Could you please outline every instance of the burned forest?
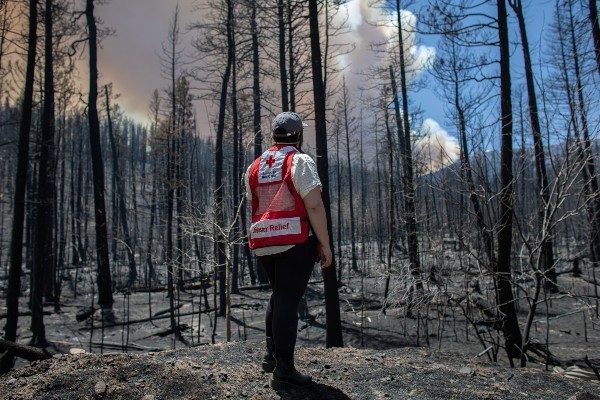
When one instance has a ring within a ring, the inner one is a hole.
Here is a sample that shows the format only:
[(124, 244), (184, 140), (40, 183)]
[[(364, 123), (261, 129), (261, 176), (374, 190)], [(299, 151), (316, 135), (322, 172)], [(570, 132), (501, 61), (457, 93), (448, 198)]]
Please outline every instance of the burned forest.
[(512, 0), (459, 1), (431, 0), (184, 0), (178, 1), (0, 0), (0, 328), (0, 375), (52, 357), (61, 362), (60, 354), (150, 353), (181, 348), (188, 355), (197, 347), (225, 346), (242, 349), (265, 340), (265, 314), (271, 293), (268, 276), (248, 241), (253, 209), (244, 181), (248, 166), (272, 145), (271, 119), (283, 111), (297, 112), (306, 123), (301, 150), (316, 161), (334, 264), (324, 269), (316, 263), (298, 310), (298, 346), (307, 361), (310, 347), (352, 348), (403, 353), (405, 348), (442, 354), (455, 352), (472, 361), (600, 381), (600, 34), (597, 0), (554, 0), (543, 2)]

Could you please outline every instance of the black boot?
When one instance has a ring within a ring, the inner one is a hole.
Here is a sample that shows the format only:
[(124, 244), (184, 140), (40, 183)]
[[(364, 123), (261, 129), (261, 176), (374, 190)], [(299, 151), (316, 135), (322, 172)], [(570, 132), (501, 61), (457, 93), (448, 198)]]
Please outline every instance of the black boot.
[(263, 357), (262, 366), (263, 371), (268, 373), (272, 373), (274, 371), (276, 363), (275, 359), (274, 348), (274, 343), (272, 337), (266, 337), (266, 351)]
[(271, 386), (275, 391), (285, 390), (303, 387), (312, 384), (312, 378), (307, 375), (301, 374), (295, 369), (293, 358), (276, 356), (276, 367), (273, 373), (273, 376), (271, 380)]

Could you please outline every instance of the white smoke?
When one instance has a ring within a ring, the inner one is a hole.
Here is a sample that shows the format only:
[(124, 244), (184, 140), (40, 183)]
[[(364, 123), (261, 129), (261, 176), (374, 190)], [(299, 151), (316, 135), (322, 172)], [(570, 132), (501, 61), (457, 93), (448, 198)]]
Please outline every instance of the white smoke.
[[(350, 30), (337, 41), (354, 44), (354, 51), (338, 57), (338, 61), (345, 70), (350, 93), (359, 93), (362, 89), (362, 94), (373, 98), (380, 94), (372, 80), (373, 71), (386, 68), (391, 61), (391, 57), (398, 57), (392, 53), (398, 48), (397, 12), (370, 5), (373, 0), (351, 0), (342, 6), (342, 12), (335, 18), (339, 22), (346, 20)], [(457, 140), (453, 137), (434, 120), (426, 117), (414, 143), (415, 165), (419, 174), (434, 172), (458, 159), (460, 150)], [(407, 73), (409, 81), (415, 79), (432, 65), (436, 52), (434, 47), (417, 43), (417, 16), (408, 10), (401, 10), (400, 14), (403, 31), (403, 40)]]
[[(390, 62), (390, 53), (397, 48), (398, 39), (397, 16), (396, 12), (383, 9), (369, 4), (371, 0), (351, 0), (343, 5), (335, 20), (338, 23), (346, 22), (350, 30), (339, 38), (332, 38), (333, 42), (344, 43), (353, 43), (354, 51), (338, 57), (338, 61), (342, 67), (346, 68), (349, 75), (370, 73), (380, 67), (386, 67)], [(403, 41), (408, 71), (414, 77), (430, 66), (435, 56), (435, 47), (417, 44), (416, 28), (417, 18), (413, 13), (407, 10), (401, 10), (400, 14), (403, 28)]]
[(434, 172), (456, 161), (460, 155), (460, 148), (456, 138), (453, 137), (433, 119), (428, 118), (423, 121), (418, 139), (415, 141), (413, 151), (416, 170), (418, 175)]

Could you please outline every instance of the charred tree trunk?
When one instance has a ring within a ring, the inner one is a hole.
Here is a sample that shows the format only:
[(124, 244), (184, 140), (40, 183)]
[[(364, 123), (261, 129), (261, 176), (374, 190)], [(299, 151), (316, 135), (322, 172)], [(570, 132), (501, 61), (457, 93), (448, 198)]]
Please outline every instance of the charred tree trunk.
[(156, 178), (157, 173), (156, 168), (156, 159), (153, 162), (154, 165), (153, 170), (153, 184), (151, 197), (150, 212), (150, 219), (149, 223), (148, 232), (146, 252), (146, 262), (147, 268), (146, 285), (148, 288), (152, 286), (152, 281), (157, 282), (157, 276), (152, 257), (152, 251), (154, 235), (154, 230), (156, 210), (157, 185)]
[(344, 77), (343, 82), (342, 94), (344, 123), (344, 127), (346, 143), (346, 151), (348, 174), (349, 201), (350, 215), (350, 225), (351, 259), (351, 269), (356, 272), (358, 271), (356, 250), (355, 223), (354, 206), (353, 201), (354, 197), (353, 188), (353, 181), (351, 161), (350, 150), (350, 131), (348, 111), (348, 105), (349, 101), (347, 88)]
[[(323, 75), (320, 42), (318, 9), (317, 0), (309, 0), (309, 12), (311, 55), (313, 89), (315, 114), (317, 168), (323, 186), (322, 191), (323, 202), (325, 207), (331, 248), (333, 248), (333, 241), (330, 205), (329, 180), (329, 169), (327, 143), (325, 88), (323, 80)], [(326, 315), (326, 339), (327, 347), (339, 347), (343, 346), (338, 290), (334, 261), (330, 267), (323, 269)]]
[(404, 205), (403, 209), (409, 260), (409, 265), (411, 276), (411, 281), (409, 285), (409, 298), (407, 302), (406, 313), (407, 316), (412, 316), (412, 309), (415, 301), (414, 297), (422, 288), (422, 284), (420, 276), (420, 262), (418, 248), (418, 237), (414, 199), (415, 194), (413, 178), (412, 151), (410, 132), (410, 126), (408, 120), (408, 106), (406, 98), (407, 94), (405, 78), (401, 80), (403, 102), (403, 109), (404, 117), (401, 116), (400, 105), (395, 77), (393, 67), (390, 65), (389, 70), (394, 102), (396, 123), (397, 127), (399, 146), (399, 156), (402, 160), (402, 174), (404, 190)]
[(116, 191), (119, 217), (125, 246), (129, 264), (129, 271), (128, 278), (124, 286), (128, 288), (132, 286), (137, 278), (137, 270), (133, 248), (133, 243), (131, 239), (127, 216), (127, 212), (125, 200), (125, 185), (119, 167), (119, 158), (116, 140), (113, 128), (110, 100), (108, 85), (104, 87), (107, 114), (109, 141), (112, 154), (114, 180), (116, 184)]
[[(260, 60), (257, 19), (257, 0), (251, 0), (251, 19), (250, 23), (252, 47), (253, 77), (253, 121), (254, 143), (254, 159), (258, 158), (262, 153), (262, 144), (263, 138), (261, 124), (261, 98), (260, 75)], [(267, 277), (261, 265), (257, 261), (254, 275), (258, 278), (259, 283), (264, 284), (268, 282)], [(252, 264), (248, 266), (252, 271)], [(250, 253), (249, 248), (246, 252)], [(254, 279), (251, 274), (251, 280)], [(256, 283), (253, 280), (252, 284)], [(246, 248), (248, 246), (246, 242)]]
[(146, 277), (146, 287), (152, 287), (152, 281), (158, 282), (156, 271), (153, 261), (152, 252), (154, 236), (155, 222), (157, 215), (157, 204), (158, 180), (158, 152), (156, 148), (157, 140), (157, 134), (159, 127), (160, 97), (157, 89), (153, 94), (151, 105), (151, 109), (153, 113), (152, 140), (152, 148), (151, 159), (150, 157), (152, 168), (151, 172), (152, 180), (152, 188), (150, 208), (150, 217), (146, 248), (146, 264), (147, 268)]
[(237, 61), (236, 50), (235, 27), (234, 21), (232, 21), (231, 34), (232, 56), (232, 86), (231, 95), (233, 142), (233, 169), (232, 173), (233, 179), (232, 185), (233, 203), (233, 207), (232, 214), (234, 219), (230, 235), (232, 258), (231, 282), (230, 283), (231, 293), (239, 294), (238, 282), (239, 274), (239, 260), (240, 262), (239, 251), (240, 225), (239, 221), (238, 208), (243, 200), (240, 195), (240, 183), (241, 179), (240, 168), (240, 137), (241, 135), (239, 127), (238, 112), (237, 87)]
[(521, 357), (522, 339), (517, 317), (512, 289), (511, 264), (513, 209), (514, 193), (512, 163), (513, 159), (512, 136), (513, 123), (512, 114), (510, 63), (510, 53), (508, 33), (507, 14), (505, 0), (498, 0), (497, 4), (500, 51), (500, 77), (501, 127), (501, 189), (499, 197), (500, 206), (499, 227), (497, 232), (498, 250), (498, 261), (496, 266), (497, 294), (497, 305), (502, 321), (502, 329), (505, 341), (505, 349), (510, 360)]
[[(260, 75), (260, 60), (257, 19), (257, 0), (250, 0), (251, 4), (251, 18), (250, 22), (252, 49), (253, 77), (253, 86), (252, 90), (253, 100), (253, 120), (254, 158), (258, 158), (262, 153), (262, 142), (263, 138), (261, 126), (261, 98)], [(254, 286), (257, 278), (261, 284), (268, 282), (265, 274), (258, 262), (254, 264), (251, 251), (248, 246), (246, 233), (244, 234), (245, 240), (245, 249), (247, 256), (249, 267), (251, 282)], [(243, 220), (243, 228), (246, 229), (246, 224)], [(244, 220), (246, 219), (244, 213)]]
[[(66, 170), (66, 144), (61, 144), (61, 142), (66, 142), (66, 106), (65, 101), (61, 101), (60, 112), (61, 116), (57, 134), (57, 145), (56, 158), (60, 160), (60, 194), (55, 196), (54, 203), (58, 206), (54, 213), (54, 225), (56, 226), (54, 243), (57, 250), (55, 250), (56, 258), (54, 265), (54, 273), (52, 277), (54, 283), (53, 288), (53, 305), (56, 313), (60, 312), (60, 300), (62, 292), (63, 272), (65, 264), (66, 254), (66, 247), (68, 239), (68, 204), (65, 200), (67, 179)], [(59, 151), (62, 146), (62, 157)], [(57, 167), (59, 163), (54, 163)]]
[[(78, 236), (80, 222), (81, 210), (80, 206), (81, 202), (79, 198), (76, 194), (76, 175), (81, 175), (81, 170), (76, 174), (75, 171), (76, 147), (75, 145), (77, 141), (77, 157), (81, 159), (81, 137), (76, 138), (75, 129), (71, 129), (71, 133), (70, 137), (71, 143), (70, 171), (71, 169), (70, 180), (70, 204), (71, 214), (70, 218), (71, 232), (71, 264), (75, 271), (75, 280), (77, 280), (81, 260)], [(74, 297), (75, 299), (77, 296), (76, 284), (73, 285)]]
[(548, 177), (546, 169), (546, 163), (538, 111), (536, 91), (528, 39), (522, 3), (521, 0), (509, 0), (509, 3), (513, 9), (517, 17), (523, 50), (525, 73), (528, 96), (528, 105), (534, 146), (534, 150), (536, 166), (536, 174), (540, 196), (538, 208), (538, 219), (539, 229), (543, 236), (540, 248), (542, 253), (541, 260), (541, 270), (544, 271), (545, 279), (545, 285), (547, 289), (554, 292), (558, 290), (556, 271), (554, 267), (554, 249), (552, 237), (552, 232), (546, 220), (546, 210), (550, 201), (550, 194)]
[(284, 0), (277, 0), (278, 31), (279, 31), (278, 37), (279, 43), (279, 64), (280, 80), (282, 111), (289, 111), (288, 85), (287, 80), (286, 58), (285, 35), (284, 5)]
[[(563, 73), (564, 89), (568, 102), (570, 115), (569, 128), (573, 127), (573, 133), (575, 140), (575, 148), (578, 161), (584, 165), (581, 169), (581, 175), (583, 183), (583, 190), (587, 199), (586, 206), (588, 217), (588, 244), (590, 252), (590, 259), (593, 265), (597, 260), (596, 244), (592, 241), (594, 226), (591, 221), (594, 221), (595, 207), (591, 199), (593, 197), (590, 178), (586, 166), (586, 157), (584, 153), (584, 147), (581, 141), (581, 136), (579, 123), (579, 119), (577, 113), (577, 103), (568, 70), (569, 68), (567, 57), (568, 50), (566, 46), (565, 29), (559, 26), (557, 29), (559, 40), (561, 59), (561, 65)], [(559, 21), (561, 20), (561, 4), (556, 3), (556, 14)], [(577, 239), (574, 227), (573, 229), (573, 235)]]
[[(403, 165), (404, 197), (404, 207), (407, 241), (411, 274), (417, 289), (422, 287), (420, 280), (421, 270), (419, 254), (419, 245), (415, 206), (414, 201), (415, 197), (414, 174), (413, 169), (410, 118), (408, 103), (408, 88), (404, 42), (402, 31), (403, 29), (400, 6), (400, 0), (396, 0), (399, 47), (400, 87), (402, 99), (402, 129), (404, 137), (402, 141), (405, 145), (401, 146)], [(398, 107), (396, 104), (396, 117), (398, 125), (399, 134), (400, 132), (400, 120), (398, 120)], [(397, 103), (398, 91), (393, 87), (395, 102)]]
[(340, 125), (338, 120), (335, 127), (336, 131), (335, 133), (336, 141), (336, 173), (337, 199), (337, 236), (338, 268), (338, 280), (342, 281), (343, 264), (342, 259), (342, 229), (343, 225), (342, 214), (342, 178), (342, 170), (340, 158), (340, 142), (339, 138), (340, 134)]
[(167, 203), (166, 212), (166, 226), (165, 261), (167, 269), (167, 283), (169, 303), (171, 329), (175, 329), (176, 325), (174, 309), (175, 293), (174, 278), (175, 280), (175, 271), (173, 235), (174, 192), (173, 184), (174, 168), (174, 140), (172, 137), (173, 132), (171, 130), (171, 134), (167, 140), (167, 163), (166, 167), (167, 171), (166, 177), (167, 193), (166, 199)]
[(227, 19), (226, 24), (228, 49), (226, 67), (222, 78), (215, 146), (215, 170), (214, 185), (215, 217), (214, 237), (215, 243), (215, 276), (218, 280), (219, 284), (219, 305), (218, 316), (224, 316), (226, 312), (226, 278), (224, 269), (226, 266), (225, 239), (222, 231), (225, 227), (223, 185), (223, 139), (228, 87), (233, 61), (232, 31), (233, 15), (233, 9), (232, 0), (227, 0)]
[[(29, 0), (29, 8), (28, 49), (24, 92), (22, 102), (21, 117), (19, 129), (19, 136), (17, 162), (17, 169), (14, 192), (12, 229), (10, 247), (10, 253), (9, 276), (6, 301), (7, 301), (7, 318), (4, 330), (4, 339), (15, 343), (17, 336), (19, 297), (21, 293), (21, 279), (23, 255), (23, 231), (25, 212), (25, 200), (29, 152), (29, 134), (31, 125), (36, 54), (38, 11), (38, 0)], [(8, 353), (0, 356), (0, 373), (11, 369), (14, 362), (14, 357)]]
[(176, 221), (177, 225), (176, 230), (177, 252), (176, 259), (176, 263), (178, 275), (177, 286), (178, 290), (177, 299), (179, 303), (179, 294), (184, 286), (184, 256), (185, 252), (184, 245), (183, 220), (185, 191), (183, 180), (183, 172), (185, 156), (184, 153), (184, 146), (186, 135), (186, 129), (184, 117), (186, 111), (187, 91), (183, 90), (182, 79), (179, 79), (179, 92), (176, 98), (179, 102), (178, 129), (175, 139), (175, 191)]
[[(377, 235), (377, 239), (378, 257), (381, 263), (383, 263), (383, 254), (382, 250), (383, 238), (383, 213), (382, 200), (376, 201), (377, 218), (376, 231)], [(379, 148), (378, 125), (375, 125), (375, 164), (377, 184), (377, 199), (382, 199), (382, 190), (381, 173), (379, 165)]]
[(32, 333), (30, 344), (37, 347), (47, 347), (43, 317), (44, 293), (48, 300), (52, 300), (54, 276), (53, 270), (54, 264), (53, 238), (55, 185), (54, 181), (55, 149), (54, 143), (55, 129), (54, 81), (53, 70), (53, 0), (46, 0), (44, 13), (45, 35), (44, 56), (45, 60), (44, 75), (44, 100), (42, 118), (42, 134), (40, 148), (37, 187), (37, 194), (38, 198), (35, 215), (34, 246), (32, 272), (31, 302), (30, 304), (32, 315), (30, 328)]
[(261, 99), (260, 76), (260, 60), (257, 19), (257, 0), (251, 0), (251, 32), (252, 48), (253, 70), (253, 120), (254, 142), (254, 158), (258, 158), (262, 153), (262, 140), (263, 138), (261, 126)]
[(584, 177), (589, 193), (588, 199), (589, 231), (588, 238), (590, 249), (590, 259), (595, 268), (600, 264), (600, 190), (595, 169), (595, 158), (590, 137), (589, 127), (582, 75), (574, 20), (572, 0), (568, 0), (567, 4), (569, 15), (568, 28), (571, 45), (577, 97), (575, 101), (581, 122), (581, 132), (583, 136), (583, 147), (582, 151), (584, 159), (584, 167), (588, 178)]
[(469, 199), (473, 208), (476, 222), (483, 244), (484, 250), (489, 262), (490, 271), (494, 271), (497, 263), (494, 248), (494, 241), (493, 236), (485, 221), (483, 210), (478, 194), (469, 157), (469, 149), (467, 140), (466, 121), (463, 107), (460, 101), (459, 79), (456, 75), (456, 69), (454, 69), (454, 106), (456, 110), (458, 118), (460, 142), (461, 142), (461, 149), (460, 153), (462, 173), (467, 185), (469, 193)]
[(106, 212), (104, 192), (105, 188), (104, 170), (100, 137), (100, 130), (97, 106), (98, 87), (97, 50), (97, 34), (96, 21), (94, 15), (94, 0), (86, 0), (86, 16), (89, 33), (89, 85), (88, 114), (90, 149), (92, 164), (95, 218), (96, 242), (98, 272), (97, 281), (99, 298), (98, 303), (102, 309), (105, 321), (110, 323), (114, 318), (112, 311), (113, 298), (112, 293), (112, 281), (109, 260)]
[(295, 113), (296, 109), (296, 87), (295, 64), (294, 43), (294, 36), (292, 0), (286, 0), (287, 12), (288, 43), (288, 57), (289, 89), (289, 110)]
[[(383, 311), (385, 314), (389, 290), (393, 253), (396, 242), (395, 201), (394, 168), (393, 150), (394, 146), (389, 120), (389, 114), (387, 100), (384, 104), (384, 118), (386, 130), (386, 142), (388, 149), (387, 153), (388, 173), (387, 191), (388, 203), (388, 244), (386, 262), (386, 273), (384, 293), (384, 300)], [(391, 68), (389, 73), (392, 73)]]
[(168, 137), (166, 142), (167, 146), (166, 184), (167, 188), (166, 204), (166, 237), (165, 260), (167, 271), (167, 283), (169, 303), (169, 311), (170, 327), (176, 337), (180, 337), (181, 332), (176, 329), (175, 310), (175, 288), (174, 284), (175, 274), (174, 250), (173, 237), (173, 223), (175, 195), (175, 184), (174, 180), (175, 170), (175, 142), (178, 134), (177, 129), (177, 98), (176, 93), (177, 89), (176, 72), (177, 48), (179, 29), (179, 7), (176, 6), (172, 19), (169, 33), (170, 49), (170, 58), (169, 62), (171, 85), (171, 111)]
[(598, 16), (597, 4), (597, 0), (588, 0), (589, 4), (589, 18), (592, 25), (592, 32), (597, 68), (598, 73), (600, 74), (600, 22)]

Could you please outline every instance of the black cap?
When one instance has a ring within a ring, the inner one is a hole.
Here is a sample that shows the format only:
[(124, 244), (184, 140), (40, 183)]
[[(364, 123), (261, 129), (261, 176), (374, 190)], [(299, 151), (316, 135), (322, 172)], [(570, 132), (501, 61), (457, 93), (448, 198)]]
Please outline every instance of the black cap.
[(304, 124), (301, 118), (296, 112), (284, 112), (277, 115), (272, 122), (272, 132), (273, 138), (276, 142), (285, 143), (294, 143), (299, 141), (299, 139), (303, 132), (303, 127), (308, 125)]

